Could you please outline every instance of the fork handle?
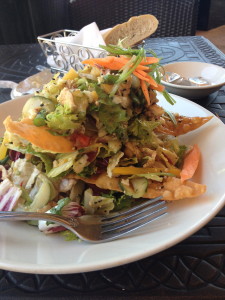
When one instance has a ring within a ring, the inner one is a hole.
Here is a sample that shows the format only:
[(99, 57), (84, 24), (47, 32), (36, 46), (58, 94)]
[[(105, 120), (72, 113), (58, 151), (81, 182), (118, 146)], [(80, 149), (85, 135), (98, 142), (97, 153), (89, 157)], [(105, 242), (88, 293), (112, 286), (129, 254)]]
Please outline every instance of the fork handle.
[(65, 226), (70, 226), (71, 224), (72, 221), (73, 223), (73, 227), (75, 224), (76, 218), (69, 218), (61, 216), (54, 214), (43, 213), (33, 212), (0, 212), (0, 221), (17, 221), (36, 220), (40, 220), (51, 221), (59, 224)]

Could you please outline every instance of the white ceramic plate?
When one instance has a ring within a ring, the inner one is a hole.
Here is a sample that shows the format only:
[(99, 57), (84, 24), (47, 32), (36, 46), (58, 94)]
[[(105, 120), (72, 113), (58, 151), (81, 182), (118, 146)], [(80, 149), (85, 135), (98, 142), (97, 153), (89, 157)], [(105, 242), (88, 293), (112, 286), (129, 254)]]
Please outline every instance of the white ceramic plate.
[[(183, 139), (186, 142), (191, 144), (198, 143), (202, 153), (202, 162), (198, 172), (195, 177), (197, 182), (201, 182), (207, 185), (207, 191), (205, 195), (196, 199), (173, 202), (169, 204), (169, 211), (167, 215), (160, 219), (128, 236), (111, 242), (99, 244), (91, 244), (76, 241), (68, 242), (64, 241), (62, 237), (58, 235), (45, 235), (33, 227), (21, 222), (13, 223), (0, 223), (0, 268), (18, 272), (50, 274), (71, 273), (85, 272), (103, 269), (129, 263), (157, 253), (170, 247), (183, 240), (198, 230), (213, 218), (223, 206), (225, 201), (225, 141), (224, 137), (225, 133), (225, 126), (216, 116), (201, 128), (186, 135)], [(175, 111), (188, 116), (207, 116), (212, 114), (208, 111), (195, 103), (174, 95), (177, 102), (173, 107), (163, 100), (163, 106), (168, 110)], [(26, 98), (19, 98), (0, 105), (0, 122), (10, 113), (14, 120), (19, 114)], [(1, 126), (1, 135), (4, 130)]]

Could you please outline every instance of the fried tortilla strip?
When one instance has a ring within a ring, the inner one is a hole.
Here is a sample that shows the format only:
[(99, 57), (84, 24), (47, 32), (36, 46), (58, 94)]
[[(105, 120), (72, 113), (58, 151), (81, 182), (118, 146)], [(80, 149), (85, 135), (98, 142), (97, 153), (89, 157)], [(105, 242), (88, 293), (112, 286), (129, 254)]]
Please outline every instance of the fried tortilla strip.
[[(172, 177), (168, 177), (163, 183), (157, 182), (149, 184), (147, 191), (142, 198), (152, 198), (162, 196), (164, 200), (178, 200), (186, 198), (190, 198), (197, 197), (203, 194), (206, 190), (206, 186), (201, 184), (196, 183), (191, 181), (185, 181), (183, 184), (179, 178)], [(122, 191), (119, 185), (120, 179), (117, 177), (109, 178), (106, 173), (100, 175), (89, 178), (82, 178), (76, 175), (71, 174), (67, 177), (79, 179), (87, 183), (94, 184), (99, 188), (117, 191)]]
[(166, 181), (165, 180), (162, 187), (161, 183), (157, 183), (157, 187), (160, 188), (161, 186), (161, 190), (157, 191), (158, 190), (154, 189), (152, 185), (148, 187), (148, 189), (145, 195), (143, 196), (146, 198), (152, 198), (158, 196), (162, 196), (164, 200), (178, 200), (186, 198), (190, 198), (197, 197), (205, 193), (206, 189), (206, 186), (202, 184), (197, 183), (190, 181), (186, 181), (182, 183), (180, 179), (178, 178), (172, 177), (168, 177)]
[(58, 153), (68, 153), (73, 151), (73, 145), (71, 141), (62, 136), (55, 136), (50, 133), (48, 127), (44, 126), (38, 127), (32, 124), (32, 120), (28, 119), (23, 119), (21, 122), (13, 121), (9, 115), (4, 122), (5, 127), (8, 132), (13, 133), (18, 135), (22, 138), (28, 141), (34, 145), (44, 150), (53, 152)]
[(162, 133), (174, 136), (177, 136), (185, 134), (196, 129), (200, 127), (212, 119), (213, 116), (205, 117), (187, 117), (178, 115), (174, 115), (176, 119), (177, 123), (177, 125), (174, 124), (171, 119), (165, 119), (165, 124), (163, 124), (159, 126), (154, 130), (157, 132)]

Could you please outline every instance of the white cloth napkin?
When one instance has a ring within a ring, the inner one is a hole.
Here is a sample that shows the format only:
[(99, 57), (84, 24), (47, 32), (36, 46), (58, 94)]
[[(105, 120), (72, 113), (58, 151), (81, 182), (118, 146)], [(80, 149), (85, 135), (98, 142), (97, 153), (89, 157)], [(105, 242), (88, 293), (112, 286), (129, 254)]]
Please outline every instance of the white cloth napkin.
[[(93, 56), (96, 57), (103, 51), (102, 49), (98, 50), (91, 49), (93, 48), (99, 48), (99, 45), (105, 45), (105, 43), (102, 35), (111, 28), (100, 31), (96, 23), (94, 22), (88, 25), (87, 25), (80, 30), (79, 33), (74, 36), (60, 37), (55, 37), (55, 43), (57, 51), (60, 55), (54, 58), (53, 55), (48, 56), (47, 62), (51, 67), (56, 68), (64, 67), (65, 63), (63, 61), (66, 59), (70, 64), (70, 55), (74, 56), (75, 61), (77, 56), (81, 57), (80, 47), (83, 46), (90, 48), (90, 50)], [(82, 50), (83, 59), (87, 58), (87, 54)], [(71, 45), (75, 43), (77, 45)], [(54, 62), (57, 61), (57, 64)], [(68, 48), (69, 45), (69, 50)]]
[(13, 89), (17, 87), (17, 83), (11, 81), (1, 80), (0, 81), (0, 88), (8, 88)]

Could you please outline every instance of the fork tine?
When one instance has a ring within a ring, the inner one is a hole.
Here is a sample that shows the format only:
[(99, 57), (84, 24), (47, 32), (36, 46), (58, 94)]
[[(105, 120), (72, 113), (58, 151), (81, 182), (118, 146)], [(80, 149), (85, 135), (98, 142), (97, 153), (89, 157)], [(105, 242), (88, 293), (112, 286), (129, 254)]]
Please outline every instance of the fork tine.
[(164, 203), (166, 202), (161, 200), (157, 200), (153, 199), (156, 201), (146, 201), (146, 203), (144, 203), (138, 206), (124, 212), (110, 218), (108, 218), (102, 219), (102, 227), (119, 223), (126, 221), (128, 221), (130, 217), (131, 218), (135, 217), (146, 212), (147, 213), (145, 214), (150, 213), (151, 210), (157, 209), (158, 206), (166, 204)]
[(133, 212), (135, 212), (148, 206), (158, 202), (162, 197), (163, 196), (160, 196), (155, 198), (149, 199), (145, 199), (143, 203), (134, 206), (125, 210), (113, 213), (110, 214), (110, 215), (103, 217), (102, 216), (102, 221), (104, 221), (104, 222), (112, 220), (121, 216), (124, 216), (129, 214)]
[(112, 240), (138, 229), (158, 219), (167, 213), (167, 208), (168, 207), (164, 206), (149, 214), (145, 215), (144, 215), (135, 220), (135, 218), (131, 221), (127, 223), (125, 223), (119, 226), (112, 226), (106, 230), (102, 229), (102, 240), (106, 241), (108, 240)]
[(108, 223), (104, 224), (104, 223), (101, 225), (102, 229), (102, 233), (110, 232), (113, 231), (118, 230), (122, 228), (129, 227), (129, 225), (135, 224), (139, 222), (139, 221), (143, 221), (147, 218), (155, 215), (162, 210), (166, 210), (167, 208), (167, 206), (165, 206), (165, 201), (160, 201), (152, 207), (148, 207), (143, 210), (130, 215), (126, 217), (113, 222)]

